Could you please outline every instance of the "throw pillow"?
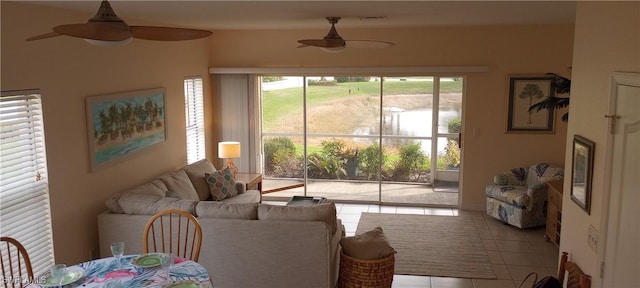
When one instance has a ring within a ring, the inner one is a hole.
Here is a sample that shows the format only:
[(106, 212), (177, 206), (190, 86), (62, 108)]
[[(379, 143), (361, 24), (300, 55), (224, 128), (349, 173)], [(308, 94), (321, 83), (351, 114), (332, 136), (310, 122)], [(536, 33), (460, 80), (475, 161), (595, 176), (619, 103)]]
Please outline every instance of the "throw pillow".
[(227, 168), (209, 173), (205, 173), (205, 178), (209, 186), (209, 188), (213, 201), (218, 201), (222, 200), (226, 198), (232, 197), (238, 194), (231, 170), (227, 166)]
[(340, 240), (343, 251), (346, 255), (357, 259), (366, 260), (374, 260), (386, 258), (392, 254), (396, 253), (395, 249), (391, 247), (381, 227), (376, 227), (374, 229), (355, 236), (345, 237)]
[(503, 186), (508, 184), (508, 176), (502, 172), (494, 177), (494, 182), (496, 185)]

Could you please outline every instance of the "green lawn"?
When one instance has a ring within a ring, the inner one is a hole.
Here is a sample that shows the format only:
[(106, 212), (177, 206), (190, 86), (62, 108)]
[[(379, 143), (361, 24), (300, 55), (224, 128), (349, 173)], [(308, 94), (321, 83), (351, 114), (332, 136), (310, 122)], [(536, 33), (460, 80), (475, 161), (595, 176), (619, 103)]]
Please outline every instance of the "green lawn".
[[(347, 97), (361, 97), (376, 96), (380, 95), (380, 82), (376, 81), (368, 82), (355, 82), (339, 83), (335, 86), (307, 86), (307, 105), (312, 106), (320, 103), (329, 102), (338, 98)], [(287, 88), (278, 90), (268, 91), (264, 92), (262, 101), (263, 105), (263, 119), (264, 123), (270, 123), (278, 119), (284, 115), (292, 115), (299, 114), (303, 108), (303, 88)], [(384, 83), (384, 95), (415, 94), (430, 94), (433, 89), (433, 81), (394, 81)], [(441, 93), (462, 92), (462, 81), (443, 81), (440, 86)]]

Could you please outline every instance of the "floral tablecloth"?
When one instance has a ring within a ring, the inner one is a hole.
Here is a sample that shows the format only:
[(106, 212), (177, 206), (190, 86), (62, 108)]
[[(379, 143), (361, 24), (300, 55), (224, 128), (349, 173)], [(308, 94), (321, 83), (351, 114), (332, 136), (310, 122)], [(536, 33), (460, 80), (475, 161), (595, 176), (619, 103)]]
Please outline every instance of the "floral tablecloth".
[[(120, 267), (114, 257), (98, 259), (74, 265), (84, 269), (84, 276), (75, 282), (64, 286), (64, 288), (86, 287), (91, 288), (96, 287), (104, 287), (106, 282), (112, 279), (117, 279), (123, 287), (164, 287), (172, 284), (177, 287), (181, 287), (175, 284), (181, 281), (190, 280), (197, 283), (201, 288), (213, 288), (208, 272), (203, 266), (196, 262), (178, 257), (175, 258), (174, 264), (170, 270), (170, 281), (167, 280), (166, 273), (160, 265), (155, 267), (143, 268), (136, 266), (131, 263), (134, 258), (139, 255), (127, 255), (120, 259), (121, 263)], [(44, 287), (37, 284), (41, 280), (46, 279), (41, 277), (36, 277), (34, 283), (27, 287), (31, 288)]]

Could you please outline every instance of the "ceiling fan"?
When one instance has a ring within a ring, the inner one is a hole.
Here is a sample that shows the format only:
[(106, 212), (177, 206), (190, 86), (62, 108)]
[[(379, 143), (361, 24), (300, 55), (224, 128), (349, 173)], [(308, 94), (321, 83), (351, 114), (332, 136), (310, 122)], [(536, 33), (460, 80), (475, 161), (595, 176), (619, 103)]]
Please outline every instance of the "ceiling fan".
[(39, 40), (63, 35), (85, 39), (87, 42), (98, 45), (119, 45), (128, 43), (134, 38), (140, 39), (162, 41), (175, 41), (190, 40), (202, 38), (212, 35), (212, 31), (194, 29), (151, 26), (130, 26), (117, 16), (107, 0), (103, 0), (98, 11), (94, 17), (90, 19), (86, 23), (61, 25), (53, 27), (53, 32), (46, 33), (28, 38), (27, 41)]
[(318, 47), (327, 52), (338, 52), (343, 50), (347, 47), (370, 48), (387, 48), (395, 46), (395, 43), (386, 41), (368, 40), (344, 40), (338, 33), (334, 25), (342, 18), (340, 17), (325, 17), (331, 25), (331, 28), (327, 35), (322, 39), (308, 39), (298, 40), (297, 42), (301, 44), (299, 48), (307, 47), (309, 46)]

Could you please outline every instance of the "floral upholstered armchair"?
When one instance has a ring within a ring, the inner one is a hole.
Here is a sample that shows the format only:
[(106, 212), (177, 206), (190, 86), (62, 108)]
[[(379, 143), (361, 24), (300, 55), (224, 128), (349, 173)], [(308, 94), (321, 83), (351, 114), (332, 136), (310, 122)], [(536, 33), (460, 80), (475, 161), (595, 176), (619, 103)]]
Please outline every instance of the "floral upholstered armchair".
[(562, 180), (564, 173), (564, 169), (560, 167), (552, 167), (546, 163), (540, 163), (527, 167), (516, 168), (499, 174), (494, 177), (494, 184), (486, 186), (487, 214), (499, 220), (520, 228), (526, 228), (544, 225), (546, 222), (546, 216), (547, 186), (546, 181), (555, 180)]

